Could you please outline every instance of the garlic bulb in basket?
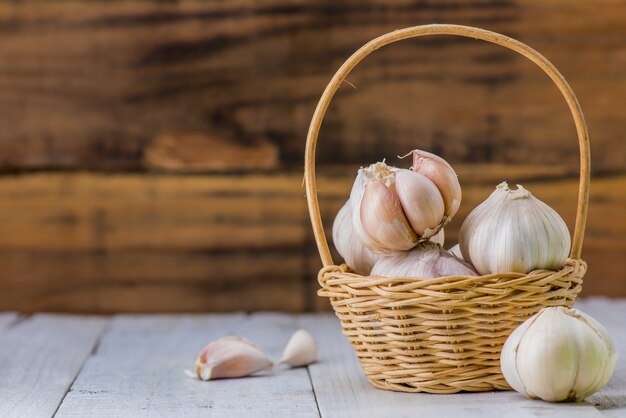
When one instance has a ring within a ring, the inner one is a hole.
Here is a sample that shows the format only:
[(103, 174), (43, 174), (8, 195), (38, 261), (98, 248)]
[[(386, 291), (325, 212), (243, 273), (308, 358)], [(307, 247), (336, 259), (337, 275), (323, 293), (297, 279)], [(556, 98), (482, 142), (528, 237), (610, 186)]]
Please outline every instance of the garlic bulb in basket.
[(570, 247), (570, 237), (566, 224), (556, 211), (532, 195), (529, 191), (518, 185), (518, 189), (512, 191), (504, 181), (495, 190), (489, 197), (469, 214), (462, 225), (459, 235), (459, 242), (463, 259), (471, 263), (481, 275), (506, 272), (514, 272), (527, 273), (536, 269), (545, 269), (556, 270), (562, 267), (566, 260)]
[(551, 307), (543, 309), (516, 328), (507, 339), (501, 352), (501, 369), (506, 380), (515, 390), (532, 398), (540, 398), (547, 401), (581, 401), (606, 385), (614, 371), (617, 357), (614, 345), (606, 329), (593, 318), (576, 309), (568, 309), (564, 307)]
[(360, 169), (353, 186), (350, 198), (352, 215), (355, 232), (367, 247), (376, 251), (384, 252), (408, 250), (416, 245), (419, 241), (428, 239), (437, 233), (443, 226), (446, 220), (444, 200), (437, 186), (426, 176), (406, 169), (401, 169), (389, 166), (382, 161)]
[(337, 250), (351, 270), (362, 275), (369, 275), (370, 271), (380, 255), (365, 247), (361, 240), (355, 235), (350, 208), (350, 200), (343, 205), (334, 220), (332, 230), (333, 242)]
[(374, 266), (371, 273), (372, 276), (391, 277), (405, 277), (432, 278), (450, 276), (476, 276), (477, 274), (470, 265), (460, 260), (437, 244), (430, 242), (422, 242), (410, 251), (394, 253), (380, 258)]
[(437, 187), (442, 195), (445, 206), (445, 216), (449, 219), (455, 215), (460, 205), (462, 196), (461, 188), (456, 173), (449, 163), (442, 158), (434, 154), (424, 151), (415, 149), (411, 152), (413, 159), (412, 171), (419, 173), (430, 179)]

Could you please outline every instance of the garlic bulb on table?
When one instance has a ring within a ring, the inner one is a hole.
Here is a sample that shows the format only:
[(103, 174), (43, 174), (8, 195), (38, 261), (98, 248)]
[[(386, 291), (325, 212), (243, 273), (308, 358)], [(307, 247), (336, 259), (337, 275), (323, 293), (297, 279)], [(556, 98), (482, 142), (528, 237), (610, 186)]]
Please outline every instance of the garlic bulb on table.
[(516, 328), (506, 341), (501, 352), (501, 369), (506, 380), (515, 390), (532, 398), (540, 398), (547, 401), (581, 401), (602, 388), (608, 382), (614, 371), (617, 357), (614, 345), (606, 329), (591, 317), (576, 309), (568, 309), (564, 307), (550, 307), (543, 309)]
[(460, 205), (462, 196), (461, 188), (456, 173), (449, 163), (442, 158), (434, 154), (424, 151), (415, 149), (411, 152), (413, 159), (412, 171), (419, 173), (430, 179), (437, 187), (442, 195), (445, 206), (445, 216), (449, 219), (455, 215)]
[(372, 276), (391, 277), (405, 277), (432, 278), (450, 276), (476, 276), (477, 274), (471, 266), (460, 260), (437, 244), (430, 242), (422, 242), (410, 251), (393, 253), (379, 259), (374, 266), (371, 273)]
[(442, 228), (448, 218), (445, 214), (445, 204), (442, 194), (438, 188), (428, 177), (410, 170), (388, 166), (383, 161), (359, 170), (351, 192), (350, 200), (354, 228), (357, 235), (369, 249), (381, 252), (399, 251), (411, 249), (420, 241), (430, 238)]
[(527, 273), (536, 269), (558, 270), (565, 263), (570, 247), (570, 237), (566, 224), (556, 211), (532, 195), (529, 191), (518, 185), (518, 189), (512, 191), (504, 181), (495, 190), (490, 196), (470, 213), (463, 223), (459, 235), (459, 242), (463, 259), (471, 263), (481, 275), (506, 272), (514, 272)]
[(355, 235), (350, 208), (350, 200), (343, 205), (334, 220), (332, 230), (333, 242), (337, 250), (351, 270), (358, 274), (365, 275), (369, 275), (370, 271), (380, 255), (367, 248), (359, 238)]

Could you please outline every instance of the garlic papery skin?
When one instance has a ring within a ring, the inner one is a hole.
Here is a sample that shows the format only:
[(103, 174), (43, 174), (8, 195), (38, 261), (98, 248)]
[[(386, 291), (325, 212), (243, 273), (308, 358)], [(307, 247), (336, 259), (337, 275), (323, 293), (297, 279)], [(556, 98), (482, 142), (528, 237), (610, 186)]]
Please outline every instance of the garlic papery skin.
[(230, 378), (247, 376), (263, 370), (269, 369), (273, 366), (273, 362), (263, 353), (259, 347), (244, 338), (233, 336), (227, 336), (208, 344), (200, 353), (196, 359), (195, 368), (196, 375), (202, 380), (209, 380), (221, 378)]
[(459, 235), (459, 242), (463, 259), (472, 264), (481, 275), (508, 272), (527, 273), (536, 269), (558, 270), (565, 264), (570, 248), (570, 235), (565, 223), (558, 213), (534, 196), (520, 185), (514, 190), (509, 189), (507, 182), (502, 182), (490, 196), (470, 213), (463, 223)]
[(477, 272), (468, 264), (460, 260), (437, 244), (428, 241), (418, 244), (412, 251), (394, 253), (380, 258), (374, 266), (371, 273), (372, 276), (389, 277), (404, 277), (431, 278), (451, 276), (476, 276)]
[(334, 220), (332, 230), (333, 242), (337, 250), (342, 257), (353, 272), (362, 275), (369, 275), (372, 268), (375, 263), (381, 255), (367, 248), (355, 233), (350, 208), (349, 200), (340, 210)]
[(350, 201), (351, 211), (355, 233), (368, 248), (380, 252), (403, 251), (414, 247), (419, 241), (428, 239), (437, 233), (442, 227), (445, 220), (443, 199), (434, 183), (424, 176), (409, 170), (387, 166), (383, 161), (359, 170), (351, 192)]
[(413, 159), (412, 171), (419, 173), (430, 179), (438, 188), (443, 198), (445, 206), (445, 214), (448, 220), (452, 218), (457, 212), (461, 203), (462, 195), (461, 187), (456, 173), (449, 163), (442, 158), (434, 154), (416, 149), (411, 152)]
[(445, 241), (445, 233), (443, 227), (437, 234), (429, 238), (429, 241), (441, 245), (439, 246), (443, 246)]
[(460, 246), (459, 244), (456, 244), (448, 250), (451, 253), (456, 257), (461, 260), (463, 260), (463, 257), (461, 253)]
[(286, 345), (281, 358), (277, 364), (286, 364), (292, 367), (299, 367), (308, 365), (315, 362), (317, 358), (317, 345), (313, 336), (307, 331), (303, 329), (300, 329), (291, 336)]
[(618, 355), (606, 329), (594, 319), (578, 310), (561, 307), (549, 307), (543, 309), (516, 328), (506, 341), (501, 352), (501, 370), (509, 385), (519, 392), (531, 398), (539, 398), (550, 402), (569, 401), (581, 401), (602, 388), (608, 382), (614, 371)]

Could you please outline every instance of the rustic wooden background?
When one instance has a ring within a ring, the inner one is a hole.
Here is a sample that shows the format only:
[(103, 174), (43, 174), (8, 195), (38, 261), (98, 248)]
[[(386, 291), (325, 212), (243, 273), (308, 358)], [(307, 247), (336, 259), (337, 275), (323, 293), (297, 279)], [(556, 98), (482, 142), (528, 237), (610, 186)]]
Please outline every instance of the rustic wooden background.
[[(626, 297), (626, 117), (626, 2), (618, 0), (395, 1), (244, 0), (191, 2), (147, 1), (81, 2), (63, 0), (54, 2), (0, 2), (0, 309), (88, 312), (241, 310), (274, 309), (293, 311), (328, 309), (327, 301), (316, 297), (316, 272), (320, 266), (309, 225), (302, 185), (302, 165), (305, 134), (316, 102), (332, 73), (351, 52), (373, 37), (396, 28), (436, 22), (468, 24), (506, 33), (538, 49), (561, 70), (577, 93), (588, 120), (592, 142), (593, 173), (590, 211), (583, 257), (590, 263), (583, 293)], [(456, 166), (465, 193), (461, 211), (447, 231), (447, 246), (454, 244), (462, 218), (502, 180), (520, 182), (556, 209), (572, 227), (577, 187), (577, 139), (566, 104), (548, 78), (529, 61), (499, 47), (461, 38), (435, 37), (397, 43), (377, 52), (356, 69), (337, 96), (324, 123), (319, 146), (320, 195), (327, 226), (346, 198), (357, 166), (385, 158), (394, 162), (394, 157), (416, 147), (435, 151)]]

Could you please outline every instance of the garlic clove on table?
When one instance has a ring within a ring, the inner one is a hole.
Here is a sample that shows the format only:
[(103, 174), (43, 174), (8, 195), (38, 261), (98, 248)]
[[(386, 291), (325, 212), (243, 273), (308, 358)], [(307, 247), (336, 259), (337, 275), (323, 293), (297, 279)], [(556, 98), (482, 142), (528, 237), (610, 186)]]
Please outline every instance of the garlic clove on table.
[(472, 211), (462, 224), (459, 234), (460, 249), (464, 259), (472, 264), (481, 275), (506, 272), (514, 272), (527, 273), (536, 269), (544, 269), (557, 270), (563, 266), (568, 256), (571, 241), (567, 226), (559, 214), (520, 185), (513, 191), (503, 181), (489, 197)]
[(263, 353), (259, 347), (244, 338), (233, 336), (228, 336), (219, 339), (209, 344), (201, 351), (196, 360), (195, 367), (195, 372), (199, 379), (204, 380), (209, 380), (221, 378), (230, 378), (247, 376), (263, 370), (269, 369), (273, 366), (273, 362)]
[(316, 361), (317, 357), (317, 345), (315, 340), (309, 332), (303, 329), (298, 330), (291, 336), (286, 345), (282, 356), (277, 364), (286, 364), (292, 367), (296, 367), (305, 366)]
[(562, 401), (581, 401), (603, 387), (609, 380), (615, 368), (617, 356), (612, 340), (604, 327), (591, 317), (576, 309), (570, 309), (563, 307), (544, 308), (513, 331), (504, 344), (501, 354), (501, 370), (508, 383), (517, 391), (529, 397), (555, 402)]

